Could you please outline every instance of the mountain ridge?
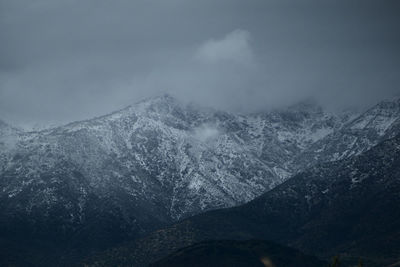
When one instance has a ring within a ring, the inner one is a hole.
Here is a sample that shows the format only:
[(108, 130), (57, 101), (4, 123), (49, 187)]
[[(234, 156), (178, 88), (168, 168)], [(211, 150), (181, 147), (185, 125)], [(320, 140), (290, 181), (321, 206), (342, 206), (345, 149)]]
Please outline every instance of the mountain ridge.
[[(138, 238), (162, 226), (204, 211), (238, 205), (249, 201), (280, 184), (294, 174), (314, 164), (339, 159), (334, 153), (342, 153), (344, 158), (363, 152), (379, 141), (394, 134), (400, 130), (398, 119), (391, 122), (390, 127), (381, 128), (382, 120), (378, 120), (374, 127), (350, 132), (359, 136), (361, 141), (358, 146), (351, 146), (353, 140), (347, 137), (347, 115), (334, 115), (310, 104), (294, 106), (286, 110), (246, 115), (241, 115), (183, 104), (169, 96), (164, 96), (143, 101), (113, 113), (92, 119), (34, 132), (14, 132), (9, 147), (0, 151), (0, 211), (2, 227), (14, 233), (23, 232), (36, 234), (51, 239), (75, 237), (84, 240), (110, 240), (109, 245)], [(383, 117), (396, 118), (398, 101), (392, 105), (388, 104), (371, 108)], [(370, 119), (367, 113), (356, 117), (361, 121)], [(44, 225), (54, 225), (51, 231)], [(52, 232), (61, 233), (56, 238)], [(0, 135), (1, 142), (5, 135)]]

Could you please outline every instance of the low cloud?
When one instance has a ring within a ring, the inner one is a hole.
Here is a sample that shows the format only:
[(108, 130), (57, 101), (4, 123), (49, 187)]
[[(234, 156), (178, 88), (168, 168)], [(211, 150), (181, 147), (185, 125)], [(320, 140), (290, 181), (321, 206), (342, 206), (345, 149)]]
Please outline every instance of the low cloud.
[(206, 142), (214, 140), (220, 135), (220, 131), (214, 126), (210, 125), (203, 125), (195, 129), (193, 134), (194, 138), (202, 142)]
[(0, 118), (13, 124), (58, 124), (105, 114), (151, 96), (170, 93), (181, 99), (220, 109), (248, 112), (292, 103), (310, 96), (324, 98), (331, 104), (344, 103), (355, 105), (376, 101), (400, 92), (400, 38), (398, 32), (400, 21), (398, 14), (399, 1), (376, 2), (356, 0), (357, 4), (344, 0), (328, 2), (315, 0), (300, 1), (286, 0), (273, 1), (253, 0), (207, 0), (197, 1), (175, 0), (156, 1), (148, 0), (89, 0), (85, 1), (71, 0), (1, 0), (0, 5)]
[(222, 39), (212, 39), (207, 41), (200, 46), (196, 52), (195, 57), (199, 61), (207, 63), (217, 63), (221, 62), (230, 63), (235, 63), (239, 64), (248, 65), (252, 64), (254, 58), (252, 50), (250, 46), (250, 34), (248, 31), (237, 29), (223, 37)]

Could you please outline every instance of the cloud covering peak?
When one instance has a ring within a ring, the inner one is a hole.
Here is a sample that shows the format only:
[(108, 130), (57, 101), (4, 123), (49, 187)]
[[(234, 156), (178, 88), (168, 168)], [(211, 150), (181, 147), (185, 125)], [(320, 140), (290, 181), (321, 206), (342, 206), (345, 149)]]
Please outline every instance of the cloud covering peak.
[(168, 92), (183, 100), (193, 101), (206, 106), (247, 112), (287, 104), (312, 96), (334, 105), (345, 103), (352, 105), (365, 104), (400, 92), (400, 66), (399, 1), (341, 0), (337, 1), (253, 0), (188, 1), (184, 0), (117, 0), (113, 1), (101, 0), (74, 1), (68, 0), (1, 0), (0, 8), (0, 118), (16, 124), (67, 122), (104, 114), (136, 102), (141, 99)]

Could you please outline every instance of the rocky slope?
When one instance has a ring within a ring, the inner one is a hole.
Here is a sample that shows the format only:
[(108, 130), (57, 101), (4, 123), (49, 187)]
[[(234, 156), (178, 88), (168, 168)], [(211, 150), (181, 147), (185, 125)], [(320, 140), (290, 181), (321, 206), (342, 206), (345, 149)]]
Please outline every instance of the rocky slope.
[(143, 101), (108, 115), (41, 131), (31, 132), (22, 132), (4, 123), (0, 123), (0, 221), (3, 239), (7, 241), (11, 237), (23, 237), (28, 235), (53, 242), (60, 239), (70, 247), (101, 247), (136, 238), (173, 221), (208, 210), (242, 204), (277, 186), (293, 174), (319, 162), (341, 159), (363, 152), (381, 140), (391, 136), (399, 130), (399, 100), (395, 99), (381, 103), (362, 114), (330, 114), (311, 101), (306, 101), (282, 110), (246, 115), (240, 115), (183, 104), (168, 95)]
[(297, 175), (256, 199), (242, 206), (212, 211), (189, 218), (169, 227), (158, 230), (144, 238), (124, 246), (110, 250), (87, 262), (95, 266), (106, 266), (116, 261), (121, 265), (143, 266), (176, 250), (205, 240), (232, 239), (240, 240), (257, 238), (271, 240), (294, 247), (306, 252), (328, 258), (340, 254), (346, 266), (354, 266), (361, 257), (367, 266), (388, 266), (399, 261), (400, 247), (400, 165), (400, 134), (393, 138), (382, 142), (370, 150), (349, 159), (321, 164)]
[(371, 147), (388, 138), (393, 137), (399, 133), (400, 125), (400, 98), (394, 98), (396, 99), (386, 100), (379, 103), (358, 116), (350, 120), (342, 126), (339, 130), (332, 133), (324, 138), (317, 141), (307, 148), (295, 161), (297, 166), (311, 166), (318, 162), (334, 161), (350, 157), (354, 155), (358, 155)]

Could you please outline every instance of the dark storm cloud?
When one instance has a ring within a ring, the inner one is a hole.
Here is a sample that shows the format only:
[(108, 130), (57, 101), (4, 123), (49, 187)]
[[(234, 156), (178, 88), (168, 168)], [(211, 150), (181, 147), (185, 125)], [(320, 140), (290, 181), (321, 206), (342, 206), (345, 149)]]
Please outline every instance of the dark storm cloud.
[(313, 95), (330, 104), (368, 103), (376, 99), (399, 93), (400, 78), (400, 30), (399, 5), (397, 1), (329, 1), (249, 0), (190, 1), (176, 0), (161, 1), (95, 0), (0, 0), (0, 118), (23, 123), (76, 120), (106, 113), (146, 97), (169, 92), (182, 99), (223, 108), (246, 111), (284, 104)]

